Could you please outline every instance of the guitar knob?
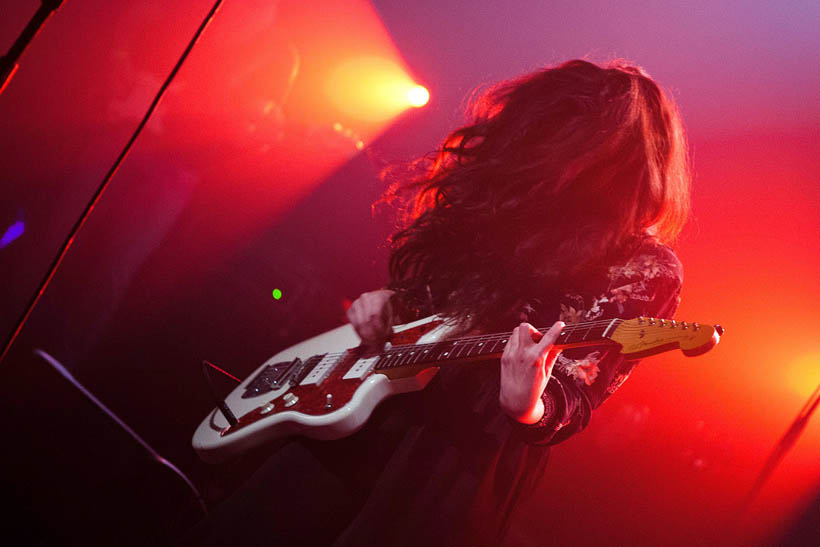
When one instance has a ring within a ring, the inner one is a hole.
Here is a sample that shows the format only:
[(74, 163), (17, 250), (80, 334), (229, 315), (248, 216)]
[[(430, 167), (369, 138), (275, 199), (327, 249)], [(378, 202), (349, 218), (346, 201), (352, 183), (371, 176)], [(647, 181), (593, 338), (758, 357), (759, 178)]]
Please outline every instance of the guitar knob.
[(700, 325), (696, 322), (692, 324), (692, 326), (694, 329), (695, 331), (700, 330)]
[(721, 325), (717, 324), (713, 326), (716, 332), (717, 332), (719, 336), (722, 336), (725, 330)]
[(294, 405), (298, 402), (299, 398), (299, 397), (289, 392), (283, 396), (284, 405), (286, 408), (290, 407)]
[(687, 322), (686, 321), (682, 321), (681, 323), (682, 329), (686, 330), (688, 327), (689, 326)]
[(273, 402), (268, 402), (268, 403), (261, 407), (260, 410), (260, 414), (266, 414), (270, 412), (275, 409), (274, 408), (275, 406)]
[(328, 409), (332, 408), (332, 401), (333, 397), (332, 394), (328, 393), (326, 396), (326, 399), (325, 408)]

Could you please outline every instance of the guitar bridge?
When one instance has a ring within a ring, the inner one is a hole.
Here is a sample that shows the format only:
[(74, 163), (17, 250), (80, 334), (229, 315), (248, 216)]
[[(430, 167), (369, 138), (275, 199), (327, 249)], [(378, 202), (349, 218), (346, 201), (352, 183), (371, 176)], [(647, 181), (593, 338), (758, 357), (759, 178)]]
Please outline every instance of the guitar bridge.
[(283, 362), (269, 365), (262, 369), (251, 381), (246, 387), (242, 398), (252, 398), (277, 389), (286, 383), (286, 379), (288, 372), (301, 363), (301, 359), (297, 358), (289, 363)]

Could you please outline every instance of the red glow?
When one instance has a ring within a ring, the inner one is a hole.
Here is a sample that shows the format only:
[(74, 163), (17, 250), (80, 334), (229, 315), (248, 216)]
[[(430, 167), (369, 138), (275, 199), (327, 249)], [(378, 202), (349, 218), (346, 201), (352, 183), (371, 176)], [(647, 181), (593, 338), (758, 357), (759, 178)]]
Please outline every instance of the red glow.
[[(273, 20), (261, 20), (253, 7), (234, 6), (224, 9), (212, 24), (157, 113), (153, 129), (141, 139), (140, 149), (185, 158), (195, 176), (188, 211), (201, 217), (184, 219), (192, 235), (185, 244), (192, 260), (204, 265), (216, 263), (242, 240), (270, 224), (313, 189), (324, 178), (375, 139), (408, 104), (384, 109), (375, 98), (355, 90), (341, 102), (338, 93), (328, 93), (327, 84), (350, 59), (380, 59), (381, 72), (354, 74), (391, 82), (412, 82), (409, 72), (373, 7), (367, 0), (336, 1), (323, 0), (309, 3), (283, 2), (267, 7)], [(203, 223), (209, 226), (207, 237), (193, 237)], [(233, 59), (236, 63), (215, 63), (213, 59)]]

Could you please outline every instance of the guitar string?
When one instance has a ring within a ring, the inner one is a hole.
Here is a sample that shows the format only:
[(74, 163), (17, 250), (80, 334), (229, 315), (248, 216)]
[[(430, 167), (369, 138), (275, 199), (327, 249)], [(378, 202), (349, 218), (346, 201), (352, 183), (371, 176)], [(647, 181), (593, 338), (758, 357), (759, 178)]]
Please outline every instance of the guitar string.
[[(494, 343), (509, 337), (510, 335), (506, 333), (497, 333), (485, 335), (475, 335), (457, 338), (450, 341), (464, 345), (472, 342), (481, 341), (485, 343)], [(612, 323), (613, 319), (604, 319), (570, 324), (565, 326), (562, 332), (568, 335), (579, 330), (608, 326)], [(393, 346), (385, 352), (373, 357), (382, 357), (395, 355), (410, 348), (420, 348), (425, 346), (432, 347), (438, 343), (448, 341), (448, 340), (424, 344), (402, 344)], [(323, 355), (323, 359), (336, 359), (344, 355), (354, 348), (350, 348), (345, 350), (336, 352), (330, 352)], [(631, 332), (642, 327), (627, 325), (622, 326)], [(627, 320), (616, 318), (614, 320), (619, 327)], [(536, 329), (543, 334), (550, 328), (540, 328)]]
[[(461, 342), (461, 347), (479, 341), (487, 344), (509, 339), (510, 334), (502, 333), (485, 335), (475, 335), (463, 337), (452, 340), (446, 340), (423, 344), (404, 344), (393, 346), (383, 353), (370, 357), (375, 358), (391, 357), (413, 348), (417, 350), (426, 346), (431, 349), (441, 342), (454, 342), (454, 346)], [(617, 318), (615, 319), (596, 320), (566, 325), (562, 330), (561, 334), (565, 333), (569, 336), (574, 332), (585, 329), (590, 330), (597, 327), (607, 327), (612, 324), (631, 332), (637, 331), (643, 327), (635, 325), (623, 325), (626, 320)], [(354, 348), (350, 348), (343, 351), (329, 353), (322, 355), (321, 360), (331, 359), (336, 361)], [(545, 333), (550, 328), (538, 328), (538, 332)]]
[[(602, 327), (612, 323), (612, 319), (575, 323), (567, 325), (561, 330), (569, 335), (577, 330), (590, 329), (597, 327)], [(468, 343), (471, 341), (483, 340), (488, 342), (492, 341), (496, 342), (510, 336), (510, 334), (504, 333), (494, 333), (496, 334), (478, 335), (460, 337), (450, 341), (457, 342)], [(439, 342), (419, 345), (415, 344), (401, 344), (392, 347), (379, 356), (398, 353), (403, 348), (419, 347), (427, 345), (432, 346)], [(324, 355), (324, 358), (334, 358), (342, 356), (354, 347), (338, 352), (331, 352)], [(543, 334), (549, 330), (549, 327), (536, 329)], [(615, 319), (615, 321), (621, 322), (625, 320)]]
[[(462, 346), (471, 342), (481, 341), (487, 343), (495, 343), (511, 336), (506, 333), (495, 333), (497, 334), (477, 335), (461, 337), (450, 341), (457, 343), (461, 342)], [(576, 331), (581, 330), (607, 326), (613, 322), (613, 319), (591, 321), (567, 325), (562, 329), (562, 333), (569, 335)], [(423, 344), (404, 344), (393, 346), (385, 352), (373, 357), (387, 357), (399, 354), (412, 348), (418, 349), (427, 346), (431, 348), (440, 342)], [(346, 354), (350, 349), (338, 352), (332, 352), (324, 355), (322, 359), (337, 359)], [(541, 328), (537, 331), (544, 333), (550, 328)], [(625, 320), (619, 319), (614, 319), (618, 325)]]

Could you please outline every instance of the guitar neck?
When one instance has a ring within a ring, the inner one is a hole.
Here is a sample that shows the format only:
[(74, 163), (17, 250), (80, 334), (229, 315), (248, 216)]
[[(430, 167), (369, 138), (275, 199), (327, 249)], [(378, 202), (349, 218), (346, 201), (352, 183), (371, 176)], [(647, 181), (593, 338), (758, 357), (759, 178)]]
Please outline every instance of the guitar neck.
[[(463, 337), (432, 343), (393, 346), (379, 357), (374, 370), (393, 378), (414, 374), (422, 368), (497, 358), (501, 356), (508, 342), (511, 332), (495, 334)], [(568, 325), (563, 328), (558, 337), (555, 346), (561, 349), (614, 343), (608, 337), (622, 321), (621, 318)], [(543, 335), (549, 328), (537, 329)]]

